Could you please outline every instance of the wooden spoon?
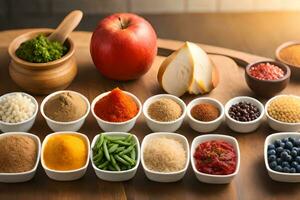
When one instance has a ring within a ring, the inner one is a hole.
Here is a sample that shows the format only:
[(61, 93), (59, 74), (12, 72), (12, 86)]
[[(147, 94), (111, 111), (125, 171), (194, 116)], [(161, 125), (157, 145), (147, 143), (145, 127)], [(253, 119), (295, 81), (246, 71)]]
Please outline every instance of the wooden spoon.
[(75, 10), (68, 14), (64, 19), (54, 31), (51, 35), (48, 36), (48, 39), (53, 42), (54, 41), (61, 42), (59, 43), (63, 44), (71, 32), (77, 27), (81, 20), (83, 15), (82, 11), (78, 10)]

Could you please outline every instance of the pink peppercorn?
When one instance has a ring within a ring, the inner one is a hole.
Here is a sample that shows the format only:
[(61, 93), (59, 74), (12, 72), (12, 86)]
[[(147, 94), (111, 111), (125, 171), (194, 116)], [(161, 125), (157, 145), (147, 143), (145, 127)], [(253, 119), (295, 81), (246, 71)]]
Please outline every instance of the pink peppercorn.
[(260, 63), (260, 64), (250, 67), (249, 71), (251, 76), (252, 76), (260, 80), (277, 80), (283, 77), (284, 75), (284, 71), (279, 67), (269, 63)]

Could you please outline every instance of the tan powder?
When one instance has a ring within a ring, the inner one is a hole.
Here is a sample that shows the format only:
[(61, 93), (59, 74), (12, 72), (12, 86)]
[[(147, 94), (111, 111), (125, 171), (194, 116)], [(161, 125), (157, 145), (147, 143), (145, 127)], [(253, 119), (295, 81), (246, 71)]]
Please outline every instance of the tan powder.
[(61, 122), (68, 122), (76, 120), (80, 118), (86, 114), (87, 110), (87, 105), (83, 98), (77, 94), (76, 93), (68, 92), (64, 92), (66, 93), (61, 93), (56, 95), (48, 100), (49, 101), (45, 104), (44, 111), (46, 116), (53, 120)]
[(17, 135), (14, 135), (10, 136), (6, 136), (0, 139), (0, 173), (16, 173), (29, 171), (33, 169), (35, 165), (37, 157), (37, 145), (35, 141), (31, 138), (29, 136)]
[(154, 102), (149, 106), (148, 111), (149, 116), (153, 119), (159, 121), (166, 122), (173, 121), (179, 118), (182, 114), (182, 109), (180, 105), (178, 103), (171, 99), (166, 98), (162, 98)]

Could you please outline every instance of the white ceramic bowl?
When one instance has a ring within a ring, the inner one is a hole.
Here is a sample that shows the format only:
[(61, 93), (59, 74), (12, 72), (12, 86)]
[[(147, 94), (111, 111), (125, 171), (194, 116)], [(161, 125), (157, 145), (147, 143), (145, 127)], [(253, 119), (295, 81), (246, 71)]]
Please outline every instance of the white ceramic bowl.
[(39, 163), (41, 152), (41, 142), (39, 138), (35, 135), (29, 133), (21, 132), (9, 132), (7, 133), (1, 134), (0, 137), (1, 138), (14, 135), (22, 135), (31, 137), (36, 143), (37, 147), (37, 155), (36, 162), (33, 169), (29, 171), (25, 172), (15, 173), (0, 173), (0, 182), (8, 183), (12, 183), (25, 182), (30, 180), (34, 177)]
[[(189, 149), (189, 145), (188, 141), (185, 136), (175, 133), (162, 132), (158, 132), (156, 133), (152, 133), (147, 135), (144, 139), (142, 143), (141, 150), (141, 162), (145, 173), (148, 179), (149, 179), (156, 182), (175, 182), (181, 180), (184, 176), (187, 170), (189, 163), (190, 152)], [(174, 172), (159, 172), (148, 169), (144, 161), (144, 156), (143, 156), (145, 148), (150, 139), (156, 138), (158, 137), (164, 137), (168, 138), (175, 139), (181, 143), (186, 152), (186, 162), (184, 167), (182, 170)]]
[(296, 132), (284, 132), (280, 133), (277, 133), (269, 135), (266, 139), (264, 145), (264, 157), (265, 165), (269, 174), (270, 178), (276, 181), (285, 182), (300, 182), (300, 173), (288, 173), (278, 172), (270, 168), (268, 162), (268, 154), (267, 156), (268, 146), (269, 144), (273, 144), (276, 139), (282, 139), (288, 137), (293, 137), (297, 139), (300, 139), (300, 134)]
[[(61, 181), (71, 181), (79, 179), (85, 175), (89, 163), (90, 151), (90, 143), (88, 138), (86, 135), (76, 132), (68, 131), (64, 131), (66, 132), (57, 132), (47, 135), (42, 144), (41, 156), (41, 160), (42, 166), (44, 169), (48, 177), (54, 180)], [(55, 170), (48, 168), (44, 161), (44, 157), (43, 154), (45, 146), (47, 143), (50, 137), (54, 135), (58, 135), (59, 134), (66, 134), (77, 135), (83, 138), (86, 143), (87, 151), (87, 155), (86, 164), (82, 167), (78, 169), (74, 170), (63, 171), (59, 170)]]
[[(45, 119), (48, 125), (52, 130), (56, 132), (61, 131), (77, 131), (81, 128), (85, 121), (85, 120), (89, 113), (90, 109), (90, 104), (87, 98), (83, 95), (77, 92), (69, 90), (61, 90), (63, 91), (58, 91), (53, 93), (49, 95), (42, 101), (40, 110), (42, 115)], [(50, 119), (44, 112), (44, 107), (48, 100), (58, 94), (64, 93), (67, 92), (73, 93), (78, 95), (86, 102), (87, 108), (86, 113), (80, 118), (74, 121), (66, 122), (61, 122)]]
[[(225, 106), (225, 114), (226, 122), (229, 128), (236, 132), (241, 133), (247, 133), (255, 131), (260, 125), (264, 116), (264, 108), (263, 104), (254, 98), (245, 96), (238, 96), (240, 97), (236, 97), (228, 101)], [(252, 121), (246, 122), (237, 121), (229, 116), (229, 110), (232, 105), (239, 103), (240, 102), (245, 102), (254, 104), (259, 110), (260, 112), (260, 116), (256, 119)]]
[[(178, 129), (179, 129), (182, 124), (186, 114), (186, 106), (184, 102), (179, 98), (173, 95), (165, 94), (160, 94), (151, 97), (146, 100), (143, 106), (143, 113), (145, 117), (146, 121), (147, 124), (150, 129), (155, 132), (174, 132)], [(181, 106), (182, 110), (182, 115), (177, 119), (173, 121), (167, 122), (163, 122), (152, 119), (148, 114), (148, 109), (151, 104), (156, 101), (162, 98), (165, 98), (170, 99), (176, 102)]]
[(138, 117), (139, 117), (142, 111), (142, 105), (140, 101), (136, 96), (129, 92), (125, 91), (122, 91), (126, 94), (132, 98), (136, 103), (139, 109), (138, 114), (137, 112), (136, 116), (129, 120), (124, 122), (112, 122), (106, 121), (100, 118), (95, 114), (94, 109), (96, 103), (102, 98), (110, 93), (110, 91), (108, 92), (106, 92), (99, 95), (92, 101), (91, 107), (91, 111), (98, 124), (101, 128), (103, 130), (107, 132), (127, 132), (131, 130), (134, 126)]
[[(113, 182), (120, 181), (126, 181), (132, 179), (135, 175), (137, 171), (140, 161), (140, 144), (138, 138), (134, 135), (133, 134), (133, 138), (137, 145), (136, 146), (137, 158), (136, 165), (131, 169), (123, 171), (114, 171), (102, 170), (96, 167), (96, 166), (93, 161), (93, 152), (92, 150), (91, 155), (90, 157), (92, 165), (98, 178), (108, 181), (115, 181)], [(121, 132), (108, 132), (104, 133), (101, 133), (108, 136), (126, 136), (130, 135), (129, 133)], [(95, 144), (100, 134), (99, 134), (94, 137), (94, 138), (91, 145), (91, 149)]]
[[(220, 126), (224, 119), (224, 108), (222, 104), (217, 100), (212, 98), (206, 97), (199, 97), (201, 98), (197, 98), (190, 102), (187, 107), (187, 114), (188, 120), (190, 127), (196, 131), (204, 133), (211, 132), (215, 130)], [(191, 111), (194, 106), (201, 103), (209, 103), (215, 106), (219, 109), (220, 114), (218, 118), (212, 121), (204, 122), (206, 121), (200, 121), (196, 119), (191, 115)]]
[(276, 98), (282, 96), (293, 96), (299, 98), (300, 98), (299, 96), (291, 95), (279, 95), (272, 98), (266, 103), (265, 108), (265, 113), (267, 117), (267, 121), (270, 127), (275, 130), (278, 131), (288, 131), (295, 132), (300, 131), (300, 123), (292, 123), (282, 122), (271, 117), (268, 113), (267, 109), (271, 102)]
[(35, 111), (33, 115), (28, 119), (22, 122), (14, 123), (9, 123), (1, 121), (0, 122), (0, 128), (2, 132), (26, 132), (29, 130), (30, 130), (34, 123), (38, 112), (38, 104), (35, 98), (32, 96), (26, 93), (20, 92), (12, 92), (14, 93), (9, 93), (2, 96), (0, 98), (1, 99), (8, 96), (20, 93), (25, 96), (29, 97), (35, 105), (36, 110)]
[[(202, 135), (195, 138), (194, 139), (191, 146), (191, 155), (190, 157), (193, 170), (198, 180), (205, 183), (216, 184), (226, 184), (231, 182), (234, 177), (238, 174), (240, 166), (240, 152), (238, 142), (235, 138), (230, 136), (217, 134), (208, 134), (206, 135)], [(212, 140), (221, 140), (227, 142), (233, 146), (236, 152), (237, 156), (237, 163), (235, 172), (231, 174), (225, 175), (215, 175), (199, 172), (196, 168), (195, 164), (194, 155), (196, 149), (199, 144), (207, 141), (211, 141)]]

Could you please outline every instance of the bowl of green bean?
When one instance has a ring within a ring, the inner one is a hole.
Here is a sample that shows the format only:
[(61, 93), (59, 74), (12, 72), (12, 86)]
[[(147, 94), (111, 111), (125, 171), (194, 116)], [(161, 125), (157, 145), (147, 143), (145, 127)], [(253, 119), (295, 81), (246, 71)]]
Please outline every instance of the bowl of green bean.
[(92, 165), (98, 178), (108, 181), (124, 181), (132, 179), (135, 175), (137, 171), (140, 160), (140, 144), (138, 138), (134, 135), (129, 133), (121, 132), (107, 132), (96, 135), (94, 138), (91, 145), (91, 157), (90, 157)]

